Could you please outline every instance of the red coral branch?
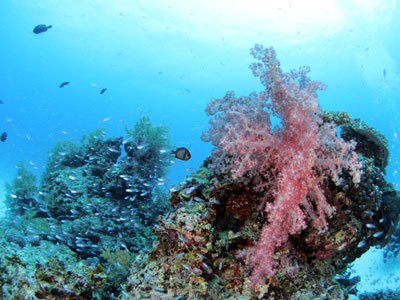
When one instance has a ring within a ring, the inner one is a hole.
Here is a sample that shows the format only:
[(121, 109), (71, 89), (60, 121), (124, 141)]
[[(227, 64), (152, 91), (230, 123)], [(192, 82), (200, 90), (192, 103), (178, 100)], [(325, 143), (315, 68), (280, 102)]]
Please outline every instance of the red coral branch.
[[(264, 49), (258, 44), (251, 51), (252, 55), (263, 63), (254, 63), (250, 67), (256, 77), (259, 77), (266, 90), (258, 94), (254, 93), (247, 97), (236, 98), (231, 91), (222, 99), (212, 99), (205, 112), (214, 117), (210, 120), (210, 129), (202, 134), (203, 140), (210, 141), (216, 146), (232, 155), (235, 161), (232, 173), (234, 178), (239, 179), (247, 172), (262, 174), (267, 179), (272, 169), (276, 175), (275, 181), (267, 184), (272, 187), (274, 202), (266, 202), (265, 209), (269, 223), (263, 227), (258, 243), (245, 254), (252, 270), (251, 283), (261, 282), (275, 274), (276, 270), (273, 257), (275, 250), (286, 243), (290, 235), (296, 234), (306, 227), (306, 216), (312, 219), (312, 225), (320, 231), (327, 230), (327, 218), (335, 211), (328, 203), (321, 187), (325, 178), (329, 177), (337, 183), (344, 168), (349, 170), (355, 182), (360, 178), (360, 166), (354, 151), (354, 144), (348, 143), (337, 136), (335, 127), (331, 124), (323, 124), (318, 114), (319, 108), (315, 91), (326, 88), (321, 82), (311, 81), (306, 75), (310, 69), (306, 67), (283, 74), (273, 48)], [(271, 115), (279, 119), (280, 124), (271, 129)], [(266, 199), (272, 195), (264, 195)]]

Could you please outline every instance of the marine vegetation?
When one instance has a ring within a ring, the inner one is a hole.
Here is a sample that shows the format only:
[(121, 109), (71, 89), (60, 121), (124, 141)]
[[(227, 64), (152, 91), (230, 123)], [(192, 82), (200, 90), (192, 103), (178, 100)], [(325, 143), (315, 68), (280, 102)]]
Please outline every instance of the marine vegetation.
[(307, 76), (308, 66), (286, 73), (282, 71), (274, 49), (256, 45), (250, 52), (258, 62), (249, 66), (255, 76), (260, 78), (265, 90), (238, 98), (230, 91), (221, 99), (212, 99), (205, 110), (210, 117), (210, 128), (203, 133), (202, 139), (213, 143), (215, 148), (200, 169), (170, 189), (171, 212), (161, 218), (153, 230), (158, 236), (150, 253), (143, 253), (136, 258), (120, 299), (346, 299), (357, 291), (355, 286), (360, 279), (346, 276), (346, 266), (374, 246), (385, 246), (390, 239), (399, 220), (400, 204), (399, 194), (384, 177), (388, 151), (385, 137), (367, 124), (343, 112), (328, 112), (319, 107), (316, 91), (326, 88), (321, 82), (311, 81)]
[[(164, 149), (171, 149), (167, 126), (153, 126), (149, 117), (143, 117), (138, 120), (133, 129), (126, 128), (126, 137), (106, 137), (105, 129), (100, 128), (82, 137), (79, 143), (71, 140), (60, 141), (50, 150), (46, 167), (37, 186), (35, 176), (26, 169), (22, 163), (18, 167), (17, 177), (7, 186), (7, 200), (8, 212), (0, 227), (5, 247), (9, 246), (16, 251), (12, 266), (0, 255), (0, 265), (8, 275), (16, 265), (26, 270), (22, 273), (28, 277), (38, 273), (51, 272), (53, 267), (57, 267), (57, 280), (53, 278), (45, 279), (35, 277), (36, 281), (25, 279), (38, 299), (96, 299), (113, 299), (119, 292), (121, 283), (126, 279), (131, 261), (140, 250), (150, 249), (155, 236), (150, 229), (157, 222), (158, 216), (167, 212), (169, 208), (167, 194), (163, 188), (171, 154)], [(53, 250), (53, 256), (41, 253), (47, 244), (52, 244), (51, 249), (59, 247), (61, 252)], [(34, 264), (37, 256), (48, 257), (48, 262), (42, 260), (40, 267)], [(62, 252), (69, 252), (71, 259), (59, 259)], [(27, 251), (33, 254), (30, 261), (22, 254)], [(75, 279), (83, 284), (78, 287), (70, 286)], [(72, 261), (83, 265), (73, 271)], [(3, 289), (18, 283), (12, 280)], [(68, 276), (61, 284), (58, 276)], [(3, 291), (4, 295), (12, 296)], [(16, 262), (23, 261), (23, 265)], [(69, 275), (64, 272), (74, 273)]]
[(6, 183), (5, 188), (6, 192), (6, 196), (5, 198), (7, 207), (14, 216), (20, 215), (24, 215), (26, 213), (30, 213), (37, 210), (39, 206), (37, 202), (36, 195), (37, 195), (36, 176), (26, 168), (23, 162), (20, 162), (17, 166), (17, 172), (16, 176), (11, 183)]

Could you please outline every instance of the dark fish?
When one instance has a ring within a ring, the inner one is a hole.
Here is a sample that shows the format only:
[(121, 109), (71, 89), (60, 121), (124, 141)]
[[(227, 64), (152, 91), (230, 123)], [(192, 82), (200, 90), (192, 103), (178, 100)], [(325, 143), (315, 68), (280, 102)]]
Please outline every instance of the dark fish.
[(3, 132), (0, 137), (1, 142), (4, 142), (7, 138), (7, 133), (5, 132)]
[(106, 88), (105, 88), (101, 90), (100, 93), (101, 94), (102, 94), (108, 89)]
[(383, 74), (385, 80), (386, 78), (386, 69), (383, 69)]
[(69, 84), (69, 82), (64, 82), (59, 86), (60, 88), (64, 87), (64, 86)]
[(191, 158), (191, 154), (190, 154), (189, 150), (183, 147), (179, 147), (181, 148), (177, 148), (175, 151), (171, 151), (171, 153), (175, 155), (175, 158), (186, 161), (190, 159)]
[(40, 24), (36, 26), (33, 30), (34, 33), (37, 34), (44, 32), (53, 27), (52, 26), (52, 25), (47, 26), (44, 24)]
[(0, 99), (0, 104), (4, 104), (3, 100)]

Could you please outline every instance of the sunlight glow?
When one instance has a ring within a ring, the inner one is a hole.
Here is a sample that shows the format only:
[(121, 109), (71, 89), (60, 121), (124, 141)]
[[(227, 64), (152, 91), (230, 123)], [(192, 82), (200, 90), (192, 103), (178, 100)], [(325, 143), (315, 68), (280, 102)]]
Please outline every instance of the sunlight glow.
[(343, 28), (344, 18), (336, 1), (330, 0), (326, 1), (306, 0), (299, 2), (291, 0), (275, 0), (271, 1), (255, 0), (250, 0), (246, 2), (222, 0), (216, 2), (212, 0), (206, 0), (199, 2), (191, 2), (189, 6), (186, 1), (172, 1), (164, 6), (153, 7), (150, 9), (162, 9), (162, 15), (167, 16), (163, 21), (167, 21), (169, 26), (174, 26), (176, 30), (183, 32), (195, 28), (197, 37), (209, 39), (217, 38), (238, 38), (242, 40), (247, 37), (251, 39), (262, 33), (271, 32), (275, 36), (294, 38), (301, 32), (305, 34), (314, 36), (322, 32), (328, 33), (338, 32)]

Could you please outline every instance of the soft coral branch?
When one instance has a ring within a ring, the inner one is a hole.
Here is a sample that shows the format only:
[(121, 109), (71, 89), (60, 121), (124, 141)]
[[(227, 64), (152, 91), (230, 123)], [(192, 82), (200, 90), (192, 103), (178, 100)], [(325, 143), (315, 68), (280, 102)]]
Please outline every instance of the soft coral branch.
[[(337, 183), (344, 168), (348, 169), (355, 182), (359, 181), (360, 166), (354, 151), (354, 144), (346, 142), (337, 136), (335, 127), (330, 124), (323, 124), (318, 114), (320, 109), (318, 105), (316, 91), (325, 88), (322, 83), (310, 80), (306, 75), (310, 68), (304, 67), (297, 71), (283, 73), (273, 48), (264, 49), (257, 44), (251, 51), (252, 55), (262, 62), (252, 64), (250, 68), (255, 76), (259, 77), (266, 90), (260, 93), (253, 93), (249, 96), (237, 98), (231, 91), (222, 99), (213, 99), (208, 105), (206, 112), (212, 116), (210, 129), (202, 134), (203, 140), (210, 141), (220, 149), (229, 153), (234, 159), (232, 174), (234, 178), (239, 179), (246, 173), (266, 175), (262, 178), (270, 178), (271, 169), (276, 175), (271, 183), (259, 182), (260, 186), (272, 186), (272, 202), (271, 194), (265, 195), (265, 210), (268, 222), (263, 228), (258, 243), (245, 254), (253, 271), (251, 279), (254, 284), (274, 275), (276, 268), (273, 257), (275, 250), (286, 243), (290, 235), (298, 233), (306, 227), (306, 218), (311, 219), (314, 227), (320, 231), (327, 230), (327, 217), (331, 216), (334, 210), (327, 201), (322, 190), (322, 183), (328, 177)], [(279, 119), (280, 124), (271, 129), (271, 115)]]

